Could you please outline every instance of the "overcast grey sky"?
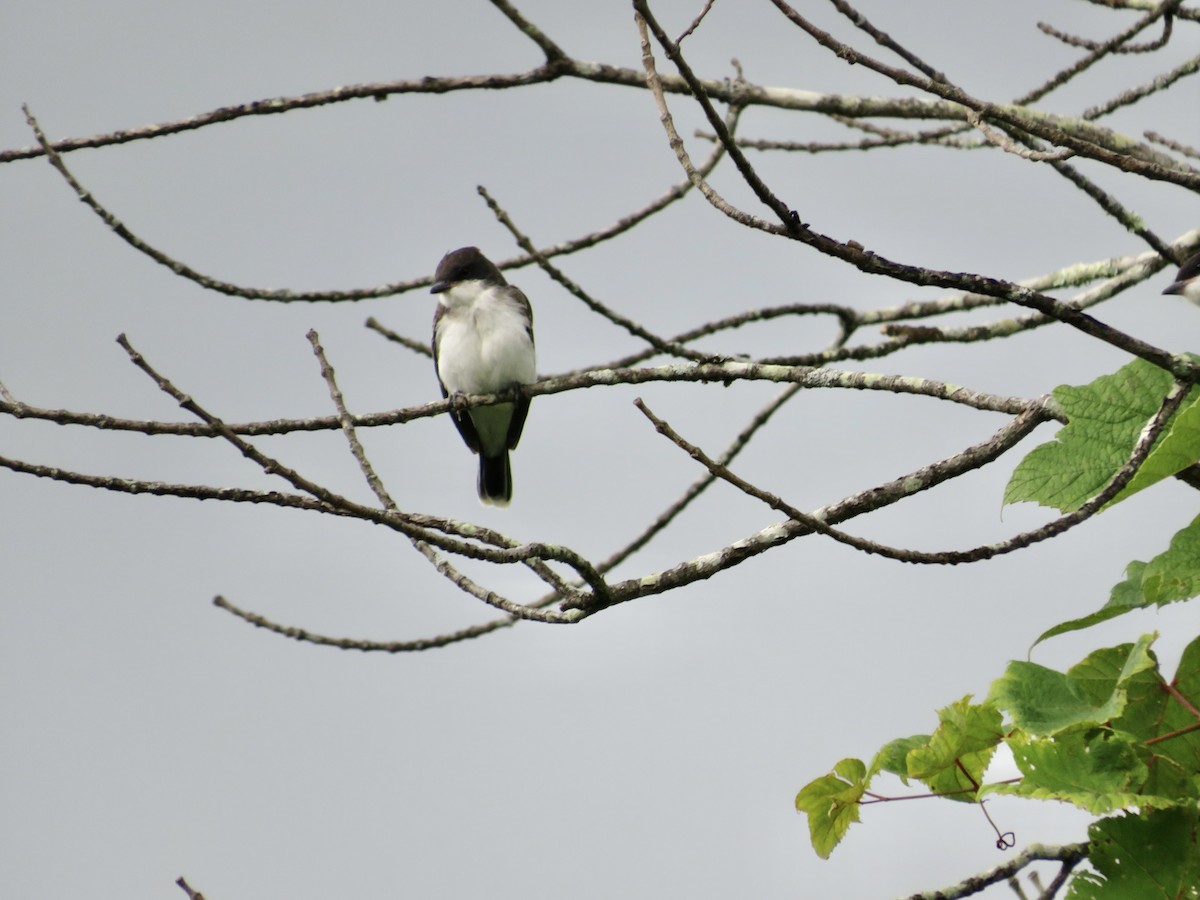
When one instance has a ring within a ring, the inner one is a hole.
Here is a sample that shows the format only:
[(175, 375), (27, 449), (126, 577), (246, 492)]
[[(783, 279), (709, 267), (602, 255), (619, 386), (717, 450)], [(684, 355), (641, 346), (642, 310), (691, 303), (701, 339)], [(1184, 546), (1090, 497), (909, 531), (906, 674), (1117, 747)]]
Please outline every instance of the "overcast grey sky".
[[(846, 755), (868, 759), (886, 740), (933, 729), (936, 709), (987, 686), (1045, 627), (1099, 607), (1129, 560), (1153, 557), (1195, 513), (1195, 493), (1164, 483), (1057, 540), (975, 567), (906, 567), (810, 537), (680, 592), (623, 605), (570, 628), (526, 624), (433, 652), (392, 656), (315, 648), (257, 630), (210, 606), (216, 593), (278, 621), (330, 635), (392, 640), (431, 636), (492, 617), (384, 529), (291, 511), (99, 492), (0, 471), (0, 847), (0, 896), (175, 898), (180, 874), (211, 900), (259, 897), (879, 898), (939, 887), (1005, 860), (977, 808), (926, 802), (872, 807), (827, 863), (813, 855), (794, 793)], [(565, 81), (518, 91), (392, 97), (247, 119), (185, 134), (68, 155), (77, 177), (139, 235), (202, 272), (243, 285), (317, 290), (363, 287), (429, 274), (444, 251), (471, 243), (498, 259), (516, 250), (474, 191), (483, 183), (540, 245), (587, 233), (639, 207), (681, 178), (647, 91)], [(0, 380), (26, 403), (135, 417), (188, 418), (113, 343), (120, 332), (184, 390), (229, 421), (328, 414), (332, 409), (304, 333), (318, 328), (352, 411), (419, 405), (439, 396), (431, 364), (362, 327), (367, 316), (424, 341), (435, 301), (424, 291), (354, 304), (275, 304), (208, 293), (121, 244), (42, 159), (0, 165)], [(525, 70), (540, 62), (536, 48), (486, 2), (114, 3), (8, 3), (0, 13), (0, 149), (33, 143), (19, 106), (27, 101), (52, 139), (175, 119), (236, 103), (369, 81)], [(595, 388), (536, 399), (514, 465), (515, 501), (507, 511), (481, 509), (474, 496), (474, 462), (444, 416), (363, 434), (368, 451), (402, 508), (478, 521), (522, 539), (560, 542), (598, 560), (623, 544), (700, 474), (631, 405), (637, 395), (710, 453), (720, 451), (776, 389), (773, 385)], [(866, 155), (752, 157), (812, 227), (904, 261), (1016, 279), (1147, 248), (1051, 171), (993, 152), (911, 148)], [(693, 195), (625, 238), (559, 263), (608, 305), (666, 335), (750, 307), (803, 300), (873, 308), (936, 295), (860, 274), (801, 246), (745, 232)], [(791, 401), (736, 468), (801, 508), (815, 508), (963, 449), (999, 428), (1002, 418), (914, 397), (812, 390)], [(1003, 102), (1032, 88), (1080, 54), (1037, 32), (1036, 20), (1104, 39), (1132, 19), (1085, 3), (862, 2), (864, 13), (976, 95)], [(103, 475), (279, 488), (223, 443), (110, 433), (0, 418), (0, 454)], [(769, 3), (720, 2), (684, 49), (705, 77), (730, 77), (735, 56), (752, 82), (818, 91), (898, 96), (899, 88), (839, 62), (785, 23)], [(1123, 354), (1059, 328), (999, 344), (920, 348), (862, 366), (1029, 398), (1119, 367)], [(999, 505), (1011, 465), (1055, 429), (1045, 426), (1009, 460), (858, 523), (853, 532), (922, 549), (974, 546), (1046, 521), (1046, 510)], [(531, 267), (509, 274), (534, 303), (540, 372), (553, 374), (641, 349)], [(779, 517), (718, 484), (619, 575), (651, 573), (755, 532)], [(636, 67), (640, 53), (629, 4), (528, 1), (517, 6), (574, 56)], [(1171, 350), (1195, 349), (1196, 308), (1159, 295), (1166, 274), (1102, 307), (1101, 318)], [(1183, 606), (1050, 642), (1033, 658), (1057, 667), (1155, 628), (1169, 668), (1198, 623)], [(1194, 25), (1160, 55), (1113, 60), (1043, 105), (1070, 115), (1175, 65), (1196, 49)], [(338, 433), (260, 440), (261, 447), (348, 496), (370, 496)], [(1166, 240), (1200, 224), (1183, 192), (1084, 166)], [(1021, 846), (1083, 838), (1087, 818), (1069, 809), (999, 798), (988, 809)], [(820, 349), (833, 335), (831, 323), (801, 318), (734, 332), (704, 345), (723, 352), (774, 355)], [(1200, 144), (1194, 81), (1105, 121), (1135, 136), (1148, 127)], [(744, 136), (831, 140), (851, 133), (815, 117), (749, 110)], [(695, 156), (706, 155), (694, 109), (678, 96), (670, 102)], [(676, 34), (703, 5), (692, 0), (653, 5)], [(496, 588), (529, 599), (530, 585), (512, 571), (484, 573)], [(874, 53), (825, 3), (804, 10)], [(714, 182), (737, 204), (753, 204), (730, 166)]]

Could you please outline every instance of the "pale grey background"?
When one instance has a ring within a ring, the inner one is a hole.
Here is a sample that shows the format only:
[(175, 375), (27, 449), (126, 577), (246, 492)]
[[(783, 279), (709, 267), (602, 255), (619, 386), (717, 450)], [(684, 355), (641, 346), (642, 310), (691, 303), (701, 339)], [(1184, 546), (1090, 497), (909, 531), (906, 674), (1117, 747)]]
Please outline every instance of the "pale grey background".
[[(806, 539), (684, 592), (625, 605), (572, 628), (524, 626), (435, 652), (391, 657), (313, 648), (257, 631), (210, 606), (215, 593), (278, 620), (326, 633), (386, 640), (434, 635), (488, 617), (384, 530), (280, 510), (117, 495), (0, 472), (0, 896), (176, 897), (181, 873), (211, 900), (258, 897), (885, 897), (944, 885), (1004, 859), (977, 809), (941, 803), (873, 807), (828, 863), (814, 857), (793, 794), (844, 756), (870, 757), (888, 739), (933, 728), (936, 708), (987, 686), (1046, 626), (1099, 607), (1129, 559), (1152, 557), (1195, 513), (1195, 493), (1164, 484), (1054, 542), (979, 566), (927, 569), (871, 559), (820, 539)], [(567, 82), (517, 91), (361, 101), (68, 156), (75, 173), (137, 233), (200, 270), (238, 283), (304, 289), (361, 287), (428, 273), (445, 250), (473, 242), (498, 259), (515, 249), (474, 192), (484, 183), (539, 243), (568, 238), (614, 221), (681, 177), (646, 91)], [(183, 416), (112, 343), (120, 331), (201, 404), (231, 420), (326, 414), (331, 407), (303, 333), (318, 327), (353, 410), (392, 409), (438, 396), (431, 365), (362, 328), (367, 315), (424, 340), (434, 302), (425, 292), (352, 305), (255, 303), (204, 292), (123, 246), (40, 159), (0, 167), (0, 380), (30, 404), (151, 417)], [(366, 81), (527, 69), (539, 55), (488, 3), (7, 3), (0, 12), (0, 147), (32, 143), (19, 106), (28, 101), (53, 138), (180, 118), (218, 106)], [(441, 418), (364, 435), (379, 470), (404, 508), (475, 519), (523, 538), (556, 540), (599, 559), (624, 542), (698, 474), (631, 406), (639, 395), (690, 438), (717, 452), (775, 390), (772, 386), (596, 389), (537, 400), (515, 462), (516, 502), (504, 513), (480, 509), (473, 495), (474, 462)], [(1145, 248), (1052, 172), (1002, 155), (924, 149), (813, 157), (753, 156), (775, 187), (818, 229), (905, 261), (1016, 278)], [(627, 238), (560, 264), (604, 301), (665, 334), (753, 305), (830, 300), (873, 308), (924, 295), (735, 227), (694, 196)], [(913, 397), (812, 392), (794, 400), (737, 466), (800, 507), (815, 507), (959, 450), (996, 429), (1002, 419)], [(1102, 39), (1130, 19), (1083, 3), (872, 3), (860, 8), (975, 94), (1005, 101), (1078, 57), (1033, 28), (1039, 17)], [(226, 445), (0, 420), (0, 453), (92, 472), (208, 483), (271, 484)], [(755, 82), (843, 92), (900, 93), (862, 69), (848, 70), (761, 3), (721, 2), (686, 49), (703, 75), (724, 78), (735, 55)], [(864, 366), (1029, 397), (1118, 367), (1122, 354), (1059, 328), (988, 346), (925, 348)], [(853, 526), (859, 533), (925, 549), (972, 546), (1045, 521), (1045, 511), (999, 506), (1011, 460)], [(555, 373), (637, 348), (534, 270), (511, 274), (535, 303), (540, 372)], [(651, 572), (755, 531), (777, 517), (718, 485), (621, 574)], [(628, 4), (527, 1), (519, 7), (575, 56), (637, 66), (637, 38)], [(1173, 350), (1195, 349), (1196, 309), (1158, 294), (1166, 275), (1104, 307), (1104, 319)], [(1159, 627), (1168, 668), (1197, 624), (1194, 608), (1126, 618), (1038, 649), (1037, 661), (1065, 667), (1088, 651)], [(1194, 53), (1194, 26), (1159, 57), (1115, 60), (1047, 105), (1073, 113)], [(1197, 224), (1195, 202), (1181, 192), (1084, 166), (1168, 239)], [(339, 435), (260, 441), (307, 474), (358, 498), (368, 495)], [(995, 800), (990, 812), (1021, 843), (1081, 839), (1087, 818), (1063, 807)], [(1146, 126), (1198, 143), (1194, 82), (1109, 121), (1137, 135)], [(830, 323), (801, 320), (728, 334), (712, 347), (757, 354), (799, 352), (825, 344)], [(745, 116), (743, 135), (830, 139), (846, 132), (816, 119), (755, 110)], [(655, 4), (674, 33), (701, 7), (698, 1)], [(804, 10), (871, 50), (819, 2)], [(751, 207), (732, 169), (721, 170), (717, 187)], [(672, 99), (685, 137), (700, 123), (685, 99)], [(520, 597), (524, 582), (507, 570), (489, 576)]]

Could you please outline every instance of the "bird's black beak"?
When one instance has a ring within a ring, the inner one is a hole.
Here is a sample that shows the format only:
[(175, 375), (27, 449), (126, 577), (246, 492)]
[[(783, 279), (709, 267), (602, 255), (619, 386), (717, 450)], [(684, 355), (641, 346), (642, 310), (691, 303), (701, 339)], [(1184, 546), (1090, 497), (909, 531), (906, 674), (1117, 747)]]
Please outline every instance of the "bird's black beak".
[(443, 281), (437, 281), (432, 284), (430, 288), (430, 293), (436, 294), (445, 292), (450, 289), (451, 285), (449, 282)]

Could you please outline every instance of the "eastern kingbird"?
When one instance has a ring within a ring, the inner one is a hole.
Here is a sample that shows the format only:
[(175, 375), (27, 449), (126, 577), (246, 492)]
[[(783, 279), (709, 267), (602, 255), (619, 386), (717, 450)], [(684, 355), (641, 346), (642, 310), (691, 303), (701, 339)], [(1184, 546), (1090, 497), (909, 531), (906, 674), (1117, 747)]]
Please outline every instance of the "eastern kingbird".
[(1179, 294), (1193, 303), (1200, 305), (1200, 252), (1186, 260), (1179, 270), (1175, 281), (1164, 290), (1162, 294)]
[[(443, 395), (496, 393), (536, 381), (535, 353), (530, 302), (518, 288), (508, 284), (497, 267), (472, 246), (448, 252), (437, 266), (431, 292), (438, 295), (438, 306), (433, 321), (433, 352), (437, 374)], [(513, 497), (509, 451), (517, 447), (529, 407), (528, 397), (515, 401), (450, 413), (467, 446), (479, 455), (478, 496), (485, 505), (507, 506)]]

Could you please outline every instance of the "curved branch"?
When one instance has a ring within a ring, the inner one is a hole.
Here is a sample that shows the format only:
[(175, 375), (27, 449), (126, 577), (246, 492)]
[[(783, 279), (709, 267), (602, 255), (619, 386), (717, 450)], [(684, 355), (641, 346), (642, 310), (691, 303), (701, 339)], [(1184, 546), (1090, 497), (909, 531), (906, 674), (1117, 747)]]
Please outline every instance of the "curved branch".
[(873, 26), (859, 11), (843, 0), (830, 0), (840, 13), (851, 21), (858, 28), (868, 34), (880, 45), (892, 51), (934, 81), (947, 81), (947, 77), (919, 57), (896, 42), (886, 33)]
[[(533, 397), (601, 386), (609, 387), (657, 382), (682, 381), (725, 385), (734, 381), (762, 381), (825, 389), (875, 390), (923, 395), (985, 410), (1017, 414), (1036, 401), (990, 394), (931, 379), (838, 370), (823, 370), (812, 367), (728, 360), (718, 363), (666, 365), (646, 368), (611, 368), (590, 370), (553, 377), (520, 387), (521, 396)], [(130, 419), (58, 409), (46, 409), (11, 400), (0, 400), (0, 413), (19, 418), (40, 419), (66, 425), (82, 425), (100, 430), (131, 431), (152, 435), (173, 435), (197, 437), (226, 437), (226, 433), (247, 437), (340, 429), (342, 425), (337, 415), (316, 416), (302, 419), (281, 419), (247, 423), (169, 422)], [(512, 392), (501, 394), (464, 396), (455, 400), (443, 399), (416, 406), (381, 412), (350, 415), (350, 423), (356, 428), (391, 426), (446, 413), (450, 411), (511, 402)]]
[(503, 14), (524, 34), (537, 44), (545, 55), (547, 64), (552, 65), (568, 59), (567, 54), (552, 40), (522, 15), (518, 10), (505, 0), (491, 0), (492, 4)]
[[(1200, 365), (1181, 354), (1173, 354), (1096, 320), (1069, 305), (1001, 279), (918, 267), (889, 260), (853, 241), (841, 242), (814, 231), (772, 193), (737, 147), (730, 141), (721, 121), (699, 81), (694, 78), (678, 50), (651, 18), (640, 17), (639, 26), (643, 32), (643, 58), (649, 81), (654, 82), (653, 61), (644, 32), (646, 26), (655, 31), (655, 39), (662, 43), (693, 91), (694, 97), (752, 190), (782, 220), (780, 225), (766, 222), (704, 194), (723, 213), (746, 225), (807, 244), (826, 254), (847, 262), (867, 273), (879, 274), (918, 285), (945, 287), (998, 297), (1046, 314), (1087, 334), (1159, 366), (1176, 377), (1193, 383), (1200, 382)], [(663, 122), (672, 145), (685, 168), (685, 152), (660, 99)], [(802, 18), (781, 0), (771, 0), (808, 30), (822, 36), (822, 42), (834, 40)], [(646, 9), (646, 0), (634, 0), (635, 8)], [(850, 48), (845, 48), (852, 61), (862, 61)]]
[(213, 605), (230, 613), (255, 626), (300, 642), (351, 650), (391, 653), (416, 652), (447, 646), (454, 643), (476, 638), (513, 625), (521, 619), (515, 616), (509, 616), (431, 638), (402, 641), (374, 641), (362, 639), (329, 637), (306, 629), (278, 624), (258, 614), (241, 609), (223, 596), (213, 598)]
[[(49, 145), (60, 154), (177, 134), (247, 117), (278, 114), (356, 100), (384, 100), (393, 95), (416, 94), (441, 94), (471, 90), (502, 90), (570, 78), (638, 89), (647, 88), (644, 70), (555, 56), (561, 49), (506, 3), (493, 2), (501, 11), (512, 10), (516, 17), (508, 17), (554, 61), (524, 72), (487, 75), (406, 79), (350, 85), (306, 94), (270, 98), (223, 107), (180, 119), (96, 135), (61, 139)], [(962, 121), (966, 113), (960, 102), (918, 97), (865, 97), (756, 85), (740, 80), (703, 80), (706, 95), (732, 106), (760, 106), (785, 110), (813, 112), (853, 119), (868, 117)], [(1089, 125), (1082, 119), (1038, 113), (1039, 120), (1076, 132), (1093, 144), (1120, 152), (1134, 145), (1139, 153), (1164, 161), (1151, 147), (1138, 145), (1126, 136)], [(0, 164), (43, 156), (47, 151), (38, 145), (0, 151)], [(662, 89), (669, 93), (685, 95), (693, 92), (682, 77), (663, 76)], [(1198, 14), (1184, 9), (1174, 12), (1179, 18), (1196, 18)]]
[(1109, 53), (1118, 54), (1135, 54), (1152, 52), (1164, 47), (1169, 40), (1173, 30), (1173, 15), (1169, 13), (1164, 16), (1163, 33), (1154, 41), (1137, 44), (1126, 43), (1127, 38), (1123, 38), (1116, 43), (1095, 41), (1061, 31), (1045, 22), (1038, 21), (1035, 26), (1041, 31), (1067, 45), (1096, 52), (1103, 56)]
[[(28, 106), (23, 106), (26, 119), (48, 160), (83, 202), (119, 237), (134, 249), (186, 279), (208, 290), (245, 299), (285, 302), (340, 302), (384, 298), (431, 285), (434, 279), (430, 275), (369, 288), (313, 291), (298, 291), (291, 289), (267, 289), (247, 287), (203, 274), (147, 242), (131, 230), (78, 181), (62, 159), (56, 145), (49, 142)], [(506, 259), (496, 263), (500, 269), (520, 268), (544, 258), (568, 254), (596, 245), (626, 232), (689, 193), (692, 187), (689, 179), (675, 185), (643, 207), (607, 226), (576, 238)], [(710, 174), (725, 154), (724, 146), (718, 143), (698, 171), (705, 175)], [(731, 114), (731, 127), (738, 113), (736, 107)]]
[[(862, 491), (811, 514), (829, 525), (835, 525), (854, 517), (893, 504), (906, 497), (926, 490), (994, 460), (1022, 439), (1040, 423), (1039, 415), (1032, 412), (1013, 419), (987, 440), (950, 457), (931, 464), (874, 488)], [(756, 533), (710, 553), (692, 559), (665, 570), (609, 586), (613, 603), (620, 603), (650, 595), (662, 593), (711, 577), (748, 559), (812, 532), (811, 528), (793, 519), (770, 525)], [(586, 608), (587, 616), (599, 612), (598, 608)]]
[[(392, 513), (400, 514), (398, 507), (382, 483), (369, 460), (357, 434), (333, 369), (329, 363), (316, 331), (310, 330), (307, 336), (318, 362), (332, 400), (335, 406), (342, 431), (348, 442), (351, 452), (368, 484), (384, 508)], [(422, 554), (436, 569), (461, 588), (461, 573), (447, 562), (439, 557), (429, 543), (413, 535), (406, 535), (416, 550)], [(575, 592), (548, 566), (540, 558), (530, 557), (522, 561), (561, 597), (572, 596)], [(498, 535), (488, 541), (494, 545), (505, 543)]]
[[(1036, 91), (1026, 95), (1015, 104), (997, 105), (975, 98), (956, 86), (915, 75), (887, 65), (855, 50), (814, 25), (783, 0), (771, 0), (787, 18), (820, 44), (850, 64), (861, 64), (901, 85), (915, 88), (971, 110), (983, 116), (1022, 130), (1081, 155), (1150, 179), (1167, 181), (1194, 190), (1200, 190), (1200, 172), (1180, 167), (1178, 162), (1144, 145), (1128, 146), (1119, 152), (1096, 140), (1094, 126), (1081, 130), (1078, 122), (1052, 121), (1040, 113), (1024, 107), (1089, 66), (1081, 61)], [(1154, 12), (1147, 14), (1136, 29), (1126, 29), (1130, 36), (1152, 23), (1179, 4), (1182, 0), (1169, 0)], [(1114, 46), (1129, 38), (1119, 36), (1108, 42)], [(634, 0), (635, 6), (644, 10), (647, 0)], [(666, 52), (675, 60), (672, 50), (664, 45)]]
[[(607, 585), (588, 560), (565, 547), (540, 543), (518, 544), (491, 531), (473, 526), (469, 528), (430, 517), (418, 517), (367, 507), (352, 501), (304, 477), (300, 473), (258, 450), (153, 369), (122, 334), (117, 341), (126, 351), (132, 362), (184, 408), (202, 420), (267, 474), (281, 476), (299, 490), (330, 506), (355, 516), (385, 525), (437, 547), (466, 557), (500, 563), (518, 563), (533, 558), (558, 561), (572, 567), (597, 596), (607, 597)], [(479, 586), (443, 562), (437, 568), (459, 587), (487, 603), (510, 614), (545, 622), (574, 622), (574, 616), (533, 609), (513, 602)], [(470, 537), (501, 545), (501, 549), (486, 548), (450, 538), (445, 535), (466, 532)]]
[(620, 314), (596, 300), (580, 286), (568, 277), (537, 251), (528, 237), (517, 227), (508, 214), (491, 196), (482, 184), (477, 190), (497, 219), (510, 233), (519, 245), (549, 277), (581, 301), (593, 312), (636, 337), (650, 344), (657, 352), (685, 359), (704, 362), (713, 359), (712, 354), (693, 350), (678, 343), (665, 340), (629, 318)]
[(1188, 394), (1188, 387), (1176, 381), (1139, 437), (1127, 460), (1114, 474), (1101, 491), (1077, 509), (1036, 529), (1015, 535), (1003, 541), (962, 551), (919, 551), (891, 546), (855, 536), (831, 527), (822, 516), (804, 513), (774, 495), (754, 486), (711, 459), (700, 448), (684, 439), (665, 422), (656, 416), (639, 400), (637, 406), (651, 421), (658, 431), (708, 469), (710, 473), (809, 529), (866, 553), (908, 563), (951, 565), (984, 561), (1060, 535), (1095, 515), (1127, 486), (1149, 454), (1155, 442), (1164, 432), (1172, 416), (1178, 411)]
[(948, 900), (958, 900), (980, 892), (988, 886), (1011, 879), (1023, 869), (1038, 861), (1059, 861), (1062, 865), (1062, 872), (1067, 873), (1088, 857), (1089, 844), (1084, 842), (1059, 846), (1032, 845), (1012, 859), (990, 870), (935, 892), (911, 895), (907, 900), (924, 900), (931, 895)]

